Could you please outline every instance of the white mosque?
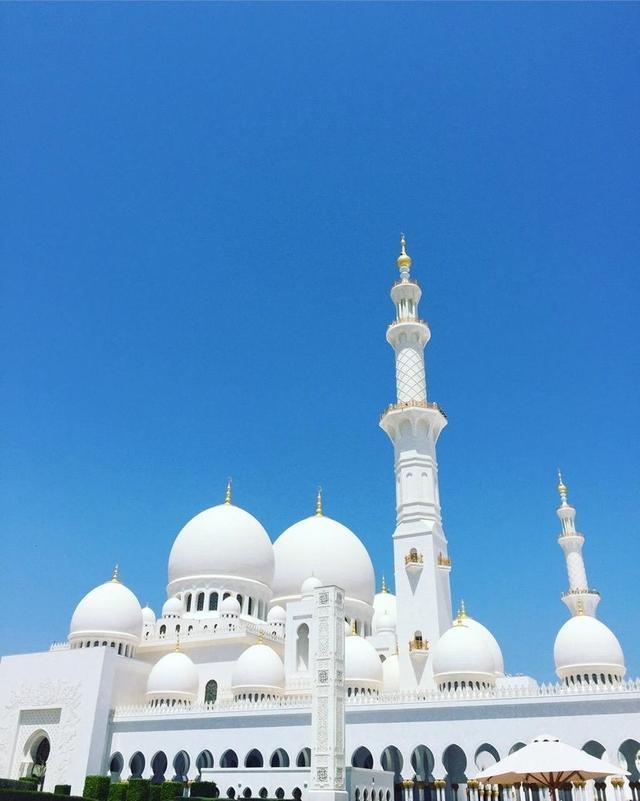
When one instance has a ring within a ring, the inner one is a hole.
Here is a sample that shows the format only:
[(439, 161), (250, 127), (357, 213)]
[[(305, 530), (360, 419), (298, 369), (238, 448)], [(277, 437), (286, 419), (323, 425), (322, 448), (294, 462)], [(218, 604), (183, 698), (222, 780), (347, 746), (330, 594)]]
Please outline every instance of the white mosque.
[[(589, 586), (582, 552), (584, 537), (575, 527), (576, 512), (560, 477), (559, 544), (566, 560), (569, 588), (562, 596), (570, 617), (560, 625), (553, 649), (558, 683), (550, 685), (506, 673), (500, 646), (489, 630), (462, 607), (453, 615), (450, 587), (451, 562), (441, 516), (435, 443), (448, 421), (442, 409), (428, 398), (423, 354), (431, 332), (417, 312), (422, 290), (410, 274), (411, 262), (402, 237), (398, 279), (390, 291), (396, 314), (385, 335), (395, 354), (397, 400), (384, 411), (380, 424), (394, 446), (397, 524), (393, 536), (395, 595), (383, 587), (377, 594), (373, 564), (362, 540), (344, 525), (325, 515), (319, 493), (315, 514), (290, 526), (273, 541), (256, 516), (234, 504), (230, 484), (223, 503), (196, 514), (179, 532), (169, 553), (167, 599), (158, 614), (140, 602), (115, 571), (112, 578), (84, 595), (72, 615), (67, 642), (53, 644), (48, 652), (4, 657), (0, 663), (0, 777), (17, 778), (46, 763), (45, 790), (64, 782), (80, 793), (86, 774), (105, 773), (117, 781), (132, 777), (216, 781), (222, 797), (370, 801), (478, 801), (516, 799), (514, 788), (483, 787), (472, 778), (481, 770), (547, 730), (571, 744), (627, 767), (630, 779), (588, 786), (589, 800), (640, 801), (640, 680), (627, 678), (623, 651), (614, 633), (596, 617), (600, 595)], [(527, 801), (537, 801), (537, 792), (526, 790)], [(583, 787), (577, 801), (588, 799)]]

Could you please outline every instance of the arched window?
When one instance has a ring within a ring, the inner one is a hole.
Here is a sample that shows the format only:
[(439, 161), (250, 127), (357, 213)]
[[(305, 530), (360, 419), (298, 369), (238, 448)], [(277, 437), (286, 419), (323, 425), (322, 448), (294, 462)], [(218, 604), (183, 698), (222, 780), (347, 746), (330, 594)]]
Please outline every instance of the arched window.
[(288, 753), (282, 748), (277, 748), (273, 753), (270, 759), (270, 767), (275, 768), (288, 768), (290, 764)]
[(187, 753), (183, 749), (176, 754), (173, 763), (175, 774), (172, 780), (182, 782), (187, 781), (187, 776), (190, 764), (190, 759)]
[(190, 592), (186, 596), (186, 610), (187, 612), (191, 611), (192, 596)]
[(304, 747), (298, 754), (296, 760), (296, 767), (310, 767), (311, 763), (311, 751), (309, 747)]
[(237, 599), (240, 606), (241, 611), (242, 610), (243, 604), (243, 597), (241, 594), (237, 594)]
[(213, 756), (210, 751), (204, 749), (198, 756), (196, 760), (196, 767), (198, 771), (198, 776), (201, 780), (201, 771), (205, 768), (213, 768), (214, 764)]
[(152, 774), (151, 783), (156, 784), (161, 784), (165, 779), (165, 773), (167, 768), (168, 762), (166, 755), (162, 751), (158, 751), (152, 759), (151, 764)]
[(110, 760), (109, 769), (111, 776), (111, 782), (119, 782), (121, 778), (121, 774), (124, 767), (124, 760), (122, 754), (119, 752), (115, 752), (112, 756)]
[(209, 611), (216, 611), (218, 608), (218, 592), (212, 592), (209, 597)]
[(212, 679), (206, 683), (205, 689), (204, 702), (212, 704), (216, 702), (218, 689), (218, 685), (216, 680)]
[(279, 800), (277, 801), (282, 801), (283, 798), (284, 800), (285, 793), (284, 789), (280, 787), (276, 789), (275, 794), (275, 798)]
[(166, 633), (166, 626), (165, 624), (161, 624), (159, 632), (160, 636), (164, 636)]
[(369, 749), (361, 745), (352, 755), (351, 763), (352, 767), (369, 769), (373, 769), (373, 757)]
[(252, 791), (250, 787), (246, 787), (243, 792), (243, 797), (247, 799), (251, 799), (252, 795)]
[(245, 758), (245, 764), (244, 762), (246, 768), (262, 768), (264, 764), (263, 756), (257, 749), (253, 749), (248, 752)]
[(223, 593), (223, 600), (227, 598), (232, 594), (228, 591)]
[(307, 624), (303, 623), (298, 628), (296, 634), (296, 663), (298, 671), (305, 671), (308, 669), (309, 659), (309, 628)]
[(238, 768), (238, 759), (237, 755), (234, 750), (229, 749), (223, 753), (220, 759), (220, 768)]
[(145, 759), (143, 754), (138, 751), (131, 758), (129, 763), (129, 767), (131, 772), (131, 778), (141, 778), (145, 767)]
[(204, 592), (199, 592), (197, 598), (197, 611), (203, 611), (204, 608), (205, 594)]
[(259, 791), (258, 794), (259, 798), (264, 799), (268, 798), (268, 791), (266, 787), (262, 787)]
[(248, 597), (247, 613), (248, 615), (252, 615), (253, 613), (254, 601), (252, 597)]

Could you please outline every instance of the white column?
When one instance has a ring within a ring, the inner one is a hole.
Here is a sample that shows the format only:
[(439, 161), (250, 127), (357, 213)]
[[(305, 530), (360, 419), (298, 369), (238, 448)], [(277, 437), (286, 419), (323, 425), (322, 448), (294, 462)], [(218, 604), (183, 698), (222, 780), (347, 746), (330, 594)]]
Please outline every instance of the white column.
[(312, 623), (315, 635), (311, 641), (315, 643), (312, 658), (313, 693), (312, 700), (312, 745), (310, 786), (308, 796), (311, 801), (347, 801), (345, 778), (345, 708), (344, 663), (345, 636), (344, 627), (344, 593), (339, 587), (330, 586), (317, 588), (314, 592), (314, 606)]

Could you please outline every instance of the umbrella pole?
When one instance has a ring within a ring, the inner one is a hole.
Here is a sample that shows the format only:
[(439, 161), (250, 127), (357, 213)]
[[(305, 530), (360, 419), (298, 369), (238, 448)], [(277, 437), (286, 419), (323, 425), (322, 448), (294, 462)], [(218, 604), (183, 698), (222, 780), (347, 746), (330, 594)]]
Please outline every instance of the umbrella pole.
[(549, 784), (549, 789), (551, 801), (557, 801), (556, 790), (556, 788), (554, 784)]

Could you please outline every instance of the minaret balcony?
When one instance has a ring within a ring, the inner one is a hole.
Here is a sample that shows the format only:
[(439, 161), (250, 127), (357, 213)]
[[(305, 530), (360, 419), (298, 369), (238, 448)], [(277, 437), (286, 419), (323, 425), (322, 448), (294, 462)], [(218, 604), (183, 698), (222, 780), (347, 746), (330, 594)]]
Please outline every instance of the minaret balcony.
[(434, 410), (440, 413), (446, 420), (447, 416), (444, 410), (437, 403), (420, 400), (411, 400), (409, 401), (399, 402), (391, 404), (385, 408), (380, 417), (381, 420), (390, 413), (396, 411), (401, 411), (406, 409), (419, 408)]
[(408, 573), (413, 574), (419, 573), (423, 568), (423, 564), (424, 562), (422, 554), (417, 552), (416, 548), (412, 548), (405, 556), (405, 567)]
[(413, 662), (423, 662), (427, 660), (429, 649), (429, 642), (421, 638), (415, 638), (409, 641), (409, 656)]
[(439, 568), (450, 571), (452, 566), (452, 562), (450, 558), (446, 556), (441, 552), (440, 552), (437, 559), (437, 564)]

